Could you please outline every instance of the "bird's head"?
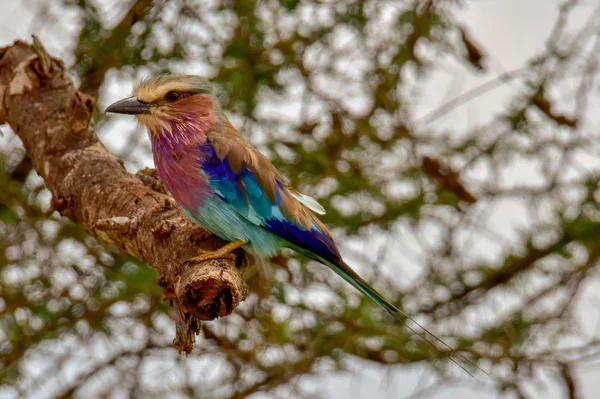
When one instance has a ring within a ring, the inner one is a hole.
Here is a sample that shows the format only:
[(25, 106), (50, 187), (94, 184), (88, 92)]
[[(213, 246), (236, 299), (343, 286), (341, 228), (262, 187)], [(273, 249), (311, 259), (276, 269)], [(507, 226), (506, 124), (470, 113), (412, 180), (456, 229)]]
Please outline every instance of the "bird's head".
[(211, 86), (200, 77), (192, 75), (174, 75), (166, 74), (144, 80), (134, 90), (132, 96), (116, 102), (109, 106), (105, 111), (116, 113), (135, 115), (139, 122), (148, 128), (151, 135), (160, 134), (174, 134), (177, 125), (193, 126), (199, 129), (209, 129), (224, 116), (223, 112)]

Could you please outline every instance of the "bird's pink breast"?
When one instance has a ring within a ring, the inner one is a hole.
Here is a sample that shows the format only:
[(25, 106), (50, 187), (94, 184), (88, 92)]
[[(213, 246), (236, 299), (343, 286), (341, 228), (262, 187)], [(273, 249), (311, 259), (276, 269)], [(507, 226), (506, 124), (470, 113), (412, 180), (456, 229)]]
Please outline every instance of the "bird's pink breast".
[(177, 202), (192, 213), (196, 212), (201, 205), (209, 190), (207, 179), (201, 172), (200, 166), (203, 155), (201, 149), (202, 142), (202, 137), (197, 137), (193, 140), (178, 140), (161, 135), (154, 135), (152, 144), (153, 150), (154, 160), (159, 176), (167, 189)]
[(203, 158), (202, 145), (206, 143), (206, 134), (218, 124), (219, 120), (214, 110), (215, 104), (211, 96), (206, 94), (198, 94), (182, 100), (162, 111), (167, 113), (161, 116), (163, 123), (157, 125), (155, 131), (151, 131), (153, 156), (159, 176), (170, 193), (178, 203), (192, 213), (196, 213), (206, 198), (211, 193), (207, 178), (201, 171), (201, 165)]

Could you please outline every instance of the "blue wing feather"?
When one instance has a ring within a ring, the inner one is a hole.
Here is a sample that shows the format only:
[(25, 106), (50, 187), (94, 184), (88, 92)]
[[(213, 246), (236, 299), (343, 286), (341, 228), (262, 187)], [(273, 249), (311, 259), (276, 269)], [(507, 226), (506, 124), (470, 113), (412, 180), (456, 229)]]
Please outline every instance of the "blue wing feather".
[(341, 258), (331, 237), (314, 223), (307, 229), (285, 217), (280, 209), (282, 185), (277, 182), (276, 187), (276, 199), (274, 203), (269, 199), (252, 171), (246, 167), (242, 167), (238, 174), (234, 171), (226, 157), (222, 160), (218, 157), (210, 143), (205, 143), (202, 148), (203, 158), (201, 168), (208, 178), (209, 185), (221, 199), (232, 207), (235, 211), (254, 224), (263, 228), (287, 241), (294, 247), (306, 253), (313, 253), (324, 259), (333, 261)]
[(243, 191), (238, 188), (241, 181), (240, 176), (233, 174), (230, 166), (227, 160), (223, 161), (219, 160), (211, 146), (204, 145), (203, 152), (208, 155), (201, 166), (203, 172), (209, 176), (210, 185), (220, 195), (221, 199), (228, 203), (241, 213), (244, 214), (248, 212), (248, 204)]
[(269, 200), (252, 172), (245, 167), (241, 170), (241, 177), (243, 185), (238, 188), (245, 191), (247, 195), (250, 208), (260, 217), (264, 220), (271, 218), (273, 215), (274, 205), (277, 205), (278, 200), (274, 203)]

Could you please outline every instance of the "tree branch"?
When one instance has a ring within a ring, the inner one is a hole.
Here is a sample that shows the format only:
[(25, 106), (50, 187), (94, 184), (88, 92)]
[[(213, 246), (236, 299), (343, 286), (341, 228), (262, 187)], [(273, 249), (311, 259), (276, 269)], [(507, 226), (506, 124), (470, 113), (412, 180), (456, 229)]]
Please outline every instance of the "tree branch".
[(39, 42), (32, 46), (22, 42), (16, 42), (11, 46), (0, 49), (0, 124), (7, 122), (23, 142), (35, 170), (44, 180), (53, 197), (50, 212), (55, 211), (81, 225), (95, 236), (150, 264), (158, 270), (160, 277), (158, 283), (163, 289), (163, 298), (173, 305), (177, 327), (177, 336), (174, 343), (178, 350), (189, 353), (200, 327), (200, 320), (210, 320), (228, 315), (247, 296), (247, 287), (237, 266), (247, 264), (247, 259), (242, 250), (235, 262), (226, 259), (198, 263), (191, 260), (200, 247), (208, 250), (218, 248), (223, 242), (195, 225), (183, 215), (172, 198), (167, 195), (152, 171), (143, 171), (135, 176), (126, 171), (119, 160), (109, 154), (89, 125), (94, 100), (75, 89), (61, 61), (48, 56)]

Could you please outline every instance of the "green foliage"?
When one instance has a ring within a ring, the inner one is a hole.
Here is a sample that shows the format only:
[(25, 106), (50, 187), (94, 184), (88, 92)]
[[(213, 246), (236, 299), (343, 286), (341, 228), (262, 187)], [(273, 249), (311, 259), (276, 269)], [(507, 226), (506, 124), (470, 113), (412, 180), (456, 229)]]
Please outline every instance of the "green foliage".
[[(491, 386), (502, 392), (518, 391), (535, 377), (528, 370), (562, 363), (559, 340), (573, 338), (574, 302), (585, 283), (592, 283), (599, 257), (598, 169), (580, 164), (579, 157), (598, 157), (598, 132), (581, 128), (595, 70), (582, 68), (596, 28), (574, 33), (561, 28), (574, 2), (565, 2), (546, 53), (534, 56), (519, 74), (503, 110), (479, 127), (436, 127), (436, 122), (461, 102), (417, 119), (415, 105), (423, 101), (421, 90), (447, 60), (463, 62), (460, 44), (462, 1), (403, 1), (199, 1), (191, 0), (122, 2), (109, 11), (103, 2), (88, 0), (53, 0), (39, 13), (74, 11), (79, 21), (74, 48), (63, 55), (84, 91), (97, 95), (113, 85), (163, 71), (198, 71), (220, 88), (225, 109), (244, 136), (267, 154), (295, 187), (317, 198), (329, 212), (323, 217), (354, 266), (389, 298), (491, 374)], [(457, 367), (446, 359), (458, 356), (440, 345), (434, 348), (403, 325), (392, 321), (323, 268), (289, 254), (246, 273), (252, 294), (229, 318), (205, 324), (191, 359), (185, 360), (172, 350), (173, 324), (153, 269), (94, 240), (81, 228), (60, 217), (43, 215), (49, 196), (16, 141), (0, 137), (0, 382), (24, 397), (39, 393), (28, 367), (38, 356), (56, 364), (45, 373), (59, 396), (99, 396), (123, 393), (133, 397), (185, 395), (212, 398), (245, 398), (259, 392), (276, 396), (278, 387), (300, 397), (298, 376), (344, 370), (348, 359), (362, 359), (386, 365), (421, 365), (444, 379)], [(147, 144), (135, 134), (125, 148), (124, 161), (131, 166), (148, 154)], [(574, 104), (558, 104), (554, 96), (566, 82), (580, 85)], [(579, 337), (582, 344), (568, 353), (572, 363), (597, 349), (597, 340)], [(110, 149), (111, 126), (99, 108), (94, 117), (100, 135)], [(218, 360), (223, 364), (217, 375), (200, 381), (188, 376), (206, 373), (200, 363)], [(499, 207), (518, 216), (509, 229), (493, 214)], [(144, 367), (169, 365), (150, 383)], [(530, 174), (532, 179), (511, 184), (504, 180), (511, 170), (513, 175)], [(74, 373), (69, 361), (84, 365), (71, 380), (61, 376)], [(577, 40), (567, 54), (557, 46)], [(61, 345), (70, 345), (66, 355), (60, 352)], [(434, 161), (429, 169), (423, 161), (427, 157)], [(116, 370), (117, 377), (103, 377)]]

